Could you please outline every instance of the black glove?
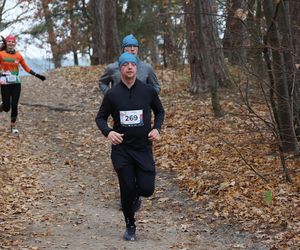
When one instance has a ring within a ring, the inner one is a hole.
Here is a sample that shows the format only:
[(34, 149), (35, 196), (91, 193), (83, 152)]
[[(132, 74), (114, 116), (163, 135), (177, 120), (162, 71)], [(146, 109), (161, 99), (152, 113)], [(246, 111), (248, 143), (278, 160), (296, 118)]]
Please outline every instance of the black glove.
[(41, 80), (43, 81), (46, 80), (46, 77), (37, 73), (34, 75)]
[(36, 73), (32, 70), (30, 70), (29, 73), (34, 76), (38, 78), (43, 81), (46, 80), (46, 77), (37, 73)]

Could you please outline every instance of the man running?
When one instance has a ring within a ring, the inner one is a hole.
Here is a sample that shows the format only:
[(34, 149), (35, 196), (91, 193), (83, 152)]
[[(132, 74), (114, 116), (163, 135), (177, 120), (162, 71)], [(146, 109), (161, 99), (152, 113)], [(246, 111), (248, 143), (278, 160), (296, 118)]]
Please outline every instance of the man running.
[[(118, 177), (122, 204), (126, 227), (124, 239), (132, 241), (136, 240), (135, 210), (134, 206), (138, 196), (149, 197), (153, 194), (155, 187), (155, 177), (156, 173), (152, 150), (152, 141), (156, 141), (160, 139), (160, 132), (164, 119), (164, 110), (158, 94), (152, 86), (144, 83), (137, 79), (137, 68), (138, 60), (135, 55), (125, 52), (119, 58), (118, 62), (121, 75), (121, 81), (107, 92), (104, 96), (103, 100), (96, 118), (96, 122), (103, 135), (107, 137), (112, 144), (111, 157), (113, 165)], [(107, 120), (110, 115), (113, 119), (113, 128), (109, 127)], [(154, 120), (151, 125), (151, 114), (152, 110), (154, 114)]]
[[(154, 87), (158, 94), (160, 91), (160, 84), (154, 71), (150, 64), (142, 61), (137, 57), (137, 77), (141, 82), (146, 83)], [(100, 88), (104, 95), (110, 87), (120, 82), (120, 71), (119, 66), (117, 61), (113, 63), (108, 65), (104, 73), (100, 78), (99, 83)], [(125, 36), (122, 42), (122, 48), (123, 52), (128, 52), (133, 54), (137, 56), (139, 48), (139, 43), (137, 39), (131, 34), (126, 36)]]

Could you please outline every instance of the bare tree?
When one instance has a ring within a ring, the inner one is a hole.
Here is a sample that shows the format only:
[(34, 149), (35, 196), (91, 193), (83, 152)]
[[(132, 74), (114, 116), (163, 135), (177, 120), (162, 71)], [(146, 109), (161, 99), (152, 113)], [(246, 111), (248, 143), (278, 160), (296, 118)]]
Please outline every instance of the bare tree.
[(299, 44), (300, 34), (300, 27), (299, 29), (300, 21), (300, 14), (299, 16), (300, 10), (300, 1), (290, 1), (289, 6), (290, 6), (291, 22), (291, 26), (293, 37), (293, 42), (295, 54), (297, 60), (298, 65), (300, 62), (300, 48)]
[(263, 35), (264, 19), (262, 5), (262, 0), (251, 0), (248, 2), (248, 6), (249, 12), (248, 9), (246, 24), (248, 28), (249, 40), (249, 49), (247, 55), (247, 62), (249, 62), (255, 74), (261, 75), (265, 75), (266, 70), (265, 63), (263, 60), (263, 53), (262, 39)]
[(90, 0), (90, 7), (93, 19), (92, 26), (93, 53), (92, 58), (92, 65), (102, 64), (109, 63), (114, 61), (120, 50), (118, 34), (117, 19), (116, 15), (117, 7), (117, 0)]
[[(8, 7), (7, 3), (9, 2), (6, 0), (0, 0), (0, 31), (2, 31), (9, 27), (10, 26), (25, 20), (29, 18), (29, 16), (27, 15), (30, 10), (30, 5), (26, 4), (27, 1), (19, 1), (15, 2), (15, 4), (9, 7)], [(10, 12), (14, 13), (14, 18), (10, 19), (11, 20), (4, 19), (4, 16)], [(18, 11), (18, 13), (16, 13), (13, 11), (17, 8), (18, 8), (22, 11)]]
[(223, 45), (225, 54), (229, 61), (234, 65), (245, 65), (247, 58), (247, 54), (246, 47), (248, 34), (247, 29), (243, 21), (245, 20), (247, 12), (247, 6), (245, 0), (228, 0), (226, 8), (227, 8), (227, 13), (226, 28), (224, 34)]
[[(212, 72), (216, 81), (217, 86), (227, 86), (229, 81), (228, 70), (224, 61), (224, 56), (216, 25), (215, 14), (216, 14), (215, 1), (207, 1), (209, 0), (202, 1), (196, 5), (197, 1), (193, 0), (191, 1), (184, 1), (186, 22), (188, 52), (188, 57), (191, 70), (191, 93), (200, 93), (208, 90), (208, 75), (207, 67), (208, 65), (212, 67)], [(202, 30), (205, 41), (201, 42), (200, 34), (199, 30)], [(208, 61), (204, 61), (204, 52), (208, 54)], [(198, 15), (201, 15), (201, 24), (199, 21)], [(200, 6), (197, 10), (196, 6)], [(205, 42), (205, 47), (203, 43), (203, 42)]]
[(201, 52), (200, 33), (198, 32), (200, 23), (199, 25), (197, 22), (195, 8), (195, 1), (191, 1), (187, 2), (184, 1), (185, 7), (185, 18), (187, 34), (186, 33), (187, 41), (188, 55), (188, 59), (190, 67), (191, 79), (191, 93), (200, 93), (206, 91), (208, 87), (208, 84), (205, 77), (205, 72), (202, 63), (203, 61)]
[[(216, 60), (221, 58), (217, 53), (223, 52), (214, 48), (216, 48), (217, 40), (211, 41), (207, 40), (207, 35), (210, 34), (210, 38), (217, 39), (212, 33), (218, 33), (215, 29), (215, 21), (211, 18), (205, 18), (204, 13), (212, 13), (211, 2), (209, 1), (203, 1), (197, 0), (193, 1), (185, 2), (185, 8), (187, 27), (187, 36), (189, 52), (189, 60), (191, 67), (192, 93), (195, 87), (198, 91), (200, 86), (203, 90), (210, 89), (213, 110), (216, 116), (220, 116), (222, 113), (217, 92), (219, 76), (220, 71), (215, 68), (213, 62), (222, 64), (221, 66), (225, 67), (224, 60), (223, 62)], [(205, 84), (200, 85), (199, 82), (195, 82), (195, 80), (199, 80)]]
[(270, 92), (271, 96), (271, 100), (274, 116), (276, 120), (281, 147), (284, 152), (292, 152), (299, 155), (299, 148), (294, 127), (293, 110), (294, 102), (292, 99), (295, 97), (293, 93), (295, 86), (293, 80), (294, 65), (293, 67), (293, 59), (290, 52), (293, 51), (289, 20), (288, 7), (284, 1), (280, 1), (276, 4), (271, 0), (265, 0), (263, 4), (265, 16), (268, 24), (268, 30), (264, 40), (266, 47), (264, 52), (265, 54), (266, 62), (269, 62), (268, 69), (271, 73), (269, 74), (271, 86)]
[(45, 20), (48, 37), (48, 41), (51, 47), (52, 54), (53, 58), (53, 62), (56, 68), (61, 67), (61, 63), (62, 55), (59, 44), (58, 43), (56, 38), (56, 34), (54, 28), (54, 22), (52, 17), (53, 17), (52, 13), (49, 7), (49, 1), (47, 0), (41, 0), (41, 4), (43, 13)]
[(176, 38), (174, 26), (172, 22), (172, 14), (171, 16), (170, 12), (172, 9), (172, 1), (164, 1), (166, 2), (162, 7), (160, 11), (161, 16), (160, 20), (161, 26), (163, 30), (163, 58), (164, 66), (172, 69), (176, 69), (178, 67), (179, 61), (178, 49), (176, 47), (176, 42), (175, 38)]
[(71, 49), (73, 53), (74, 60), (74, 64), (77, 65), (79, 64), (78, 59), (78, 55), (77, 51), (78, 47), (77, 45), (79, 36), (78, 31), (78, 19), (74, 12), (74, 9), (76, 9), (77, 1), (73, 0), (67, 0), (67, 11), (69, 15), (70, 21), (70, 30), (72, 42), (71, 45)]

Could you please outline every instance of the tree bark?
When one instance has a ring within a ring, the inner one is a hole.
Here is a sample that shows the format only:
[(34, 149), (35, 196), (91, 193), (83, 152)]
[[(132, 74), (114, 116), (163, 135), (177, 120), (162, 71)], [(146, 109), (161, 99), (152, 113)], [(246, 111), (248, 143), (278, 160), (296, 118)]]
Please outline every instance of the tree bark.
[(186, 24), (188, 56), (188, 60), (190, 65), (191, 81), (190, 91), (193, 93), (199, 93), (207, 91), (208, 87), (207, 81), (205, 78), (205, 74), (204, 69), (202, 63), (203, 61), (201, 51), (200, 35), (197, 29), (198, 25), (199, 25), (196, 21), (195, 5), (195, 1), (190, 1), (188, 2), (184, 1), (185, 5), (185, 20)]
[(70, 29), (72, 42), (71, 43), (71, 50), (73, 54), (74, 64), (74, 65), (78, 66), (79, 65), (77, 49), (78, 39), (78, 27), (77, 18), (74, 14), (74, 10), (76, 2), (75, 1), (75, 0), (68, 0), (67, 5), (67, 10), (69, 14), (70, 20)]
[(90, 5), (93, 18), (92, 29), (93, 50), (92, 61), (92, 65), (112, 63), (116, 59), (119, 54), (120, 50), (120, 44), (118, 36), (117, 19), (116, 14), (117, 8), (116, 4), (117, 4), (116, 0), (91, 0)]
[(247, 40), (248, 33), (246, 27), (242, 19), (246, 17), (247, 5), (245, 0), (227, 0), (227, 12), (226, 29), (225, 29), (223, 42), (224, 52), (230, 63), (234, 65), (239, 65), (241, 66), (246, 64), (247, 58), (247, 54), (246, 47), (248, 39)]
[(289, 5), (290, 9), (291, 19), (291, 26), (293, 37), (293, 42), (295, 55), (297, 60), (296, 63), (299, 64), (300, 62), (300, 48), (299, 44), (300, 34), (300, 14), (299, 16), (300, 10), (300, 1), (290, 1)]
[(291, 56), (293, 57), (293, 62), (292, 62), (294, 69), (294, 95), (291, 95), (294, 97), (295, 121), (295, 126), (296, 134), (298, 138), (298, 142), (300, 139), (300, 48), (299, 44), (300, 36), (300, 26), (299, 28), (300, 20), (300, 1), (290, 1), (289, 3), (290, 17), (291, 15), (290, 21), (291, 19), (291, 32), (292, 36), (291, 36), (293, 47), (293, 52)]
[(52, 54), (53, 58), (53, 62), (56, 69), (57, 68), (61, 67), (61, 64), (62, 54), (60, 51), (59, 46), (56, 39), (56, 35), (54, 29), (54, 24), (52, 19), (52, 15), (48, 5), (49, 1), (46, 0), (42, 0), (42, 7), (46, 23), (46, 27), (48, 35), (48, 41), (50, 44)]
[[(218, 117), (222, 116), (222, 112), (219, 100), (218, 91), (218, 84), (216, 80), (212, 65), (209, 60), (209, 55), (208, 50), (204, 49), (203, 52), (203, 60), (206, 66), (207, 77), (210, 91), (211, 95), (211, 99), (213, 111), (215, 116)], [(205, 37), (204, 30), (202, 25), (200, 25), (199, 33), (199, 37), (201, 42), (202, 43), (204, 48), (208, 48), (207, 43)], [(197, 1), (196, 2), (196, 10), (200, 11), (202, 8), (203, 1), (199, 0)], [(203, 22), (201, 13), (200, 15), (196, 15), (196, 22), (201, 24)]]
[(295, 154), (299, 154), (299, 148), (293, 124), (293, 113), (292, 109), (293, 103), (291, 100), (289, 89), (291, 78), (287, 75), (288, 69), (288, 63), (287, 58), (283, 52), (284, 47), (286, 47), (283, 43), (283, 39), (288, 39), (288, 37), (284, 37), (283, 30), (279, 28), (286, 25), (286, 16), (285, 7), (281, 1), (274, 6), (272, 0), (265, 0), (263, 4), (266, 19), (269, 28), (265, 42), (270, 49), (271, 55), (272, 68), (274, 77), (274, 82), (275, 84), (274, 89), (276, 109), (273, 111), (278, 113), (273, 115), (278, 117), (277, 124), (283, 152), (294, 152)]
[[(212, 9), (216, 1), (207, 1), (209, 0), (202, 1), (199, 5), (200, 10), (196, 11), (196, 0), (192, 0), (190, 1), (184, 1), (186, 25), (187, 33), (188, 55), (191, 71), (191, 87), (190, 89), (192, 93), (200, 93), (208, 90), (208, 80), (207, 63), (204, 59), (204, 51), (208, 53), (209, 66), (211, 65), (213, 74), (217, 82), (217, 86), (227, 86), (229, 81), (228, 70), (225, 64), (223, 52), (217, 30), (215, 17), (213, 14), (217, 11)], [(203, 31), (205, 41), (201, 42), (199, 30), (199, 26)], [(202, 15), (201, 19), (201, 23), (197, 23), (197, 15)], [(205, 48), (203, 42), (205, 42)]]
[(176, 35), (174, 31), (174, 25), (172, 24), (172, 20), (171, 16), (169, 12), (170, 12), (172, 2), (168, 0), (167, 4), (163, 5), (163, 6), (160, 12), (161, 12), (161, 21), (160, 19), (162, 30), (163, 28), (163, 50), (164, 62), (164, 66), (169, 68), (172, 69), (177, 69), (179, 63), (179, 59), (178, 50), (176, 47), (176, 40), (175, 42)]
[(255, 74), (261, 76), (265, 75), (266, 70), (265, 63), (263, 60), (263, 52), (262, 39), (263, 35), (262, 33), (264, 20), (262, 6), (262, 0), (253, 0), (248, 3), (249, 12), (246, 24), (249, 28), (248, 27), (249, 39), (249, 44), (250, 48), (247, 54), (247, 62), (249, 62)]

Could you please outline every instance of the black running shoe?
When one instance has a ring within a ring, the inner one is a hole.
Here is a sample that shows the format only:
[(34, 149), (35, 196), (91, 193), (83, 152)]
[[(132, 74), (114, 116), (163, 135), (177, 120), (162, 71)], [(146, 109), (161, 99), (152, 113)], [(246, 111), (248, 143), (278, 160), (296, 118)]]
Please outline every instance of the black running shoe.
[(136, 226), (134, 225), (132, 226), (130, 226), (126, 227), (126, 230), (123, 237), (125, 239), (123, 240), (130, 241), (136, 241)]

